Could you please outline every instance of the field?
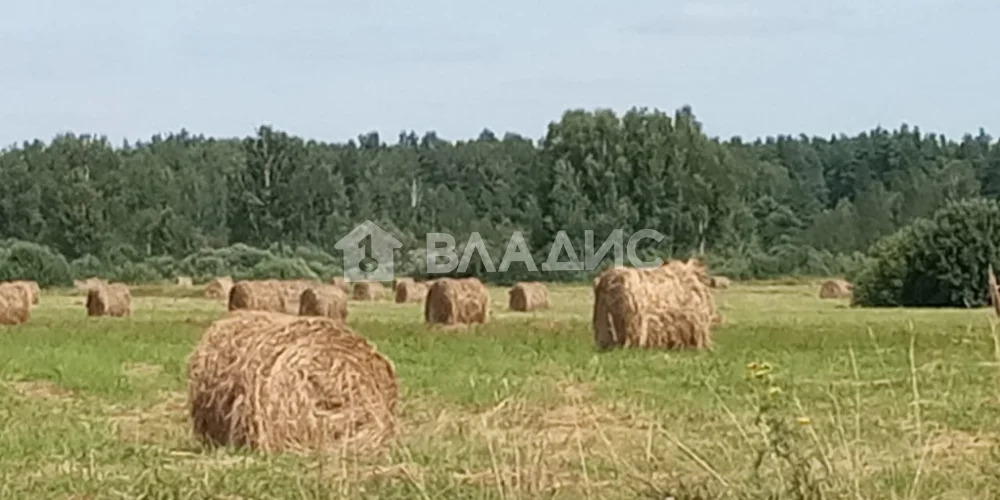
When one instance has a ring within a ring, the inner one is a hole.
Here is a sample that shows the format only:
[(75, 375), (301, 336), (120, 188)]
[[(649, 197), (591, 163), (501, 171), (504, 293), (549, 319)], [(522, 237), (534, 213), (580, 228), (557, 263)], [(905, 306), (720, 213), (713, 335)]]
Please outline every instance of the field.
[(247, 451), (201, 449), (191, 435), (186, 412), (186, 358), (209, 322), (225, 313), (223, 303), (192, 297), (178, 289), (137, 289), (132, 319), (86, 319), (81, 297), (68, 291), (46, 293), (28, 325), (0, 328), (0, 498), (688, 498), (997, 498), (1000, 494), (1000, 347), (991, 310), (859, 310), (816, 298), (817, 285), (743, 284), (716, 294), (726, 322), (718, 328), (713, 352), (594, 351), (590, 321), (592, 292), (585, 286), (552, 287), (552, 310), (529, 314), (507, 312), (505, 288), (493, 288), (494, 314), (489, 324), (463, 331), (432, 331), (423, 326), (420, 304), (352, 303), (349, 323), (395, 362), (401, 381), (403, 432), (385, 454), (372, 456), (266, 456)]

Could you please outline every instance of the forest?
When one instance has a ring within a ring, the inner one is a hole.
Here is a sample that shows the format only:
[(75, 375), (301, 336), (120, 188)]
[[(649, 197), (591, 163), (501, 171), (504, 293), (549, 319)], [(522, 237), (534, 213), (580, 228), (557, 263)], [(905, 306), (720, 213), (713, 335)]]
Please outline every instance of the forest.
[[(1000, 197), (1000, 144), (982, 130), (952, 139), (904, 124), (893, 130), (877, 128), (851, 136), (814, 137), (785, 135), (753, 139), (708, 137), (689, 106), (672, 113), (635, 107), (620, 115), (608, 110), (568, 110), (538, 139), (484, 129), (475, 139), (450, 141), (431, 133), (401, 132), (394, 142), (369, 132), (344, 143), (297, 137), (265, 124), (246, 138), (213, 138), (182, 131), (115, 146), (102, 136), (69, 134), (12, 145), (0, 151), (0, 259), (18, 245), (67, 263), (52, 283), (87, 274), (106, 274), (130, 281), (163, 278), (182, 272), (204, 278), (217, 273), (239, 274), (322, 275), (338, 272), (341, 257), (333, 244), (360, 222), (370, 219), (403, 240), (401, 271), (419, 274), (424, 233), (446, 231), (462, 242), (478, 231), (494, 256), (502, 255), (512, 232), (520, 231), (543, 262), (556, 233), (563, 230), (582, 249), (585, 230), (592, 230), (599, 241), (618, 228), (628, 234), (648, 227), (667, 236), (657, 244), (647, 240), (643, 253), (680, 258), (701, 255), (718, 272), (738, 278), (850, 274), (876, 241), (956, 200)], [(508, 272), (484, 277), (494, 282), (521, 278), (528, 272), (516, 263)], [(538, 279), (583, 279), (582, 274), (547, 273)], [(468, 271), (480, 275), (481, 265)]]

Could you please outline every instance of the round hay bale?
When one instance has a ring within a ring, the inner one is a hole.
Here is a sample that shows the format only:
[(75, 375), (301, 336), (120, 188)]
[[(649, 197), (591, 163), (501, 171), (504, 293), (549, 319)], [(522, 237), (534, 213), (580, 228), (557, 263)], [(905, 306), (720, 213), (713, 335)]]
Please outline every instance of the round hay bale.
[(17, 281), (12, 281), (4, 283), (3, 284), (13, 285), (24, 288), (29, 293), (31, 305), (38, 304), (40, 299), (40, 287), (37, 282), (26, 280), (19, 280)]
[(231, 289), (228, 304), (228, 310), (231, 311), (243, 309), (281, 313), (287, 313), (287, 305), (284, 287), (280, 282), (273, 280), (247, 281), (237, 281)]
[(176, 286), (188, 288), (193, 287), (193, 281), (191, 277), (181, 276), (176, 278)]
[(31, 293), (22, 285), (4, 284), (0, 286), (0, 325), (17, 325), (25, 323), (30, 320), (31, 310)]
[(104, 280), (96, 277), (92, 277), (84, 280), (74, 280), (74, 287), (79, 291), (84, 292), (88, 292), (91, 290), (107, 284)]
[(293, 314), (297, 313), (299, 309), (299, 301), (304, 291), (314, 286), (321, 285), (317, 281), (307, 280), (283, 280), (279, 282), (282, 288), (282, 292), (284, 295), (288, 314)]
[(379, 282), (359, 282), (354, 283), (352, 297), (354, 300), (363, 301), (373, 301), (380, 300), (385, 294), (385, 287)]
[(724, 276), (714, 276), (710, 278), (710, 287), (716, 289), (728, 289), (731, 285), (732, 281), (728, 278)]
[(228, 277), (217, 277), (209, 282), (205, 289), (204, 296), (209, 299), (224, 300), (228, 300), (232, 289), (234, 285), (233, 278), (226, 276)]
[(422, 302), (425, 298), (429, 289), (426, 284), (416, 282), (412, 280), (398, 281), (395, 286), (395, 302), (398, 303)]
[(520, 311), (525, 312), (549, 308), (549, 294), (545, 284), (538, 282), (519, 282), (508, 292), (509, 296), (509, 309), (513, 311)]
[(326, 317), (346, 322), (348, 314), (348, 302), (347, 295), (340, 289), (331, 285), (317, 285), (302, 292), (299, 302), (299, 316), (311, 316)]
[(30, 305), (38, 304), (39, 299), (40, 289), (36, 282), (30, 281), (12, 281), (8, 282), (0, 283), (0, 286), (2, 286), (18, 290), (23, 294)]
[(822, 299), (839, 299), (852, 297), (853, 291), (853, 285), (843, 279), (826, 280), (821, 286), (819, 293), (819, 297)]
[(205, 443), (219, 445), (230, 443), (246, 443), (250, 424), (242, 421), (243, 414), (233, 414), (232, 410), (236, 401), (248, 396), (248, 391), (239, 384), (237, 367), (242, 362), (240, 357), (246, 355), (249, 341), (252, 333), (277, 324), (286, 324), (296, 319), (291, 316), (248, 310), (235, 310), (230, 315), (212, 323), (202, 336), (195, 350), (188, 358), (189, 410), (195, 435)]
[(395, 434), (399, 387), (394, 365), (365, 339), (340, 322), (327, 318), (308, 318), (266, 313), (239, 311), (214, 323), (208, 329), (188, 361), (190, 411), (195, 435), (207, 444), (245, 446), (265, 452), (290, 452), (337, 451), (346, 448), (357, 450), (377, 448)]
[(490, 298), (488, 290), (477, 278), (454, 279), (445, 278), (437, 280), (429, 288), (425, 301), (425, 322), (431, 324), (455, 325), (457, 324), (486, 323), (489, 314)]
[(331, 284), (341, 289), (345, 294), (349, 294), (352, 292), (351, 288), (346, 280), (342, 277), (335, 277), (331, 279)]
[(600, 275), (594, 289), (595, 299), (592, 319), (596, 345), (602, 349), (617, 347), (659, 348), (689, 348), (702, 349), (712, 347), (712, 327), (722, 321), (709, 288), (704, 266), (698, 261), (670, 261), (655, 269), (611, 268)]
[(131, 296), (129, 288), (125, 285), (121, 283), (109, 283), (89, 289), (86, 302), (87, 315), (92, 317), (99, 316), (126, 317), (131, 315)]

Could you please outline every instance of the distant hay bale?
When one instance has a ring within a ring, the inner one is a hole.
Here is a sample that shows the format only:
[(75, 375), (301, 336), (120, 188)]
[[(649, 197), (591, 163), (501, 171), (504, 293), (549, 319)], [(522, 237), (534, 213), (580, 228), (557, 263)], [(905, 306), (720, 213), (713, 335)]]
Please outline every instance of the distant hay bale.
[(602, 349), (617, 347), (662, 348), (672, 349), (685, 348), (705, 349), (712, 346), (712, 327), (722, 321), (708, 286), (709, 281), (704, 265), (697, 260), (667, 262), (657, 268), (645, 269), (623, 268), (611, 268), (600, 275), (594, 289), (595, 298), (592, 318), (596, 345)]
[(288, 313), (285, 289), (281, 282), (274, 280), (263, 280), (255, 281), (247, 280), (236, 282), (231, 290), (228, 303), (228, 310), (251, 310), (281, 313)]
[(851, 297), (853, 290), (853, 285), (844, 280), (836, 279), (825, 281), (822, 285), (818, 296), (822, 299), (838, 299)]
[(342, 321), (346, 321), (348, 314), (348, 301), (347, 296), (341, 289), (331, 285), (316, 285), (302, 292), (299, 302), (299, 316), (311, 316), (326, 317)]
[(354, 284), (352, 297), (354, 300), (365, 301), (374, 301), (379, 300), (385, 296), (385, 287), (379, 282), (358, 282)]
[(176, 285), (180, 287), (184, 287), (189, 288), (193, 286), (193, 281), (191, 277), (181, 276), (176, 278)]
[(422, 302), (426, 297), (428, 290), (428, 286), (423, 283), (419, 283), (412, 280), (407, 280), (403, 281), (397, 281), (395, 288), (395, 302), (399, 303)]
[(84, 280), (74, 280), (74, 286), (78, 291), (87, 292), (91, 290), (107, 284), (104, 280), (96, 277), (92, 277)]
[(309, 318), (259, 312), (238, 311), (210, 325), (188, 360), (189, 408), (194, 434), (205, 444), (243, 446), (265, 452), (306, 453), (316, 451), (363, 450), (378, 448), (396, 433), (399, 383), (393, 364), (365, 339), (340, 322), (327, 318)]
[(307, 289), (321, 284), (319, 282), (311, 280), (282, 280), (280, 282), (284, 296), (288, 313), (293, 314), (297, 313), (299, 308), (299, 301), (303, 292)]
[(488, 320), (490, 301), (490, 296), (486, 287), (476, 278), (454, 279), (445, 278), (437, 280), (430, 286), (425, 299), (425, 321), (429, 324), (455, 325), (459, 324), (484, 323)]
[(31, 294), (24, 286), (11, 284), (2, 284), (0, 287), (0, 325), (17, 325), (25, 323), (30, 320), (31, 312)]
[(547, 287), (543, 283), (535, 282), (521, 282), (516, 284), (509, 292), (509, 309), (513, 311), (520, 311), (525, 312), (549, 308), (549, 296)]
[(205, 289), (204, 296), (209, 299), (224, 300), (228, 300), (232, 289), (234, 285), (233, 278), (226, 276), (228, 277), (217, 277), (209, 282)]
[(130, 316), (132, 312), (131, 299), (131, 294), (129, 288), (125, 285), (121, 283), (108, 283), (89, 289), (86, 302), (87, 315), (93, 317), (101, 316), (122, 317)]
[(710, 278), (710, 287), (717, 289), (726, 289), (730, 287), (732, 282), (730, 279), (724, 276), (714, 276)]
[(347, 281), (342, 277), (335, 277), (331, 279), (331, 284), (339, 288), (346, 294), (350, 294), (352, 290)]

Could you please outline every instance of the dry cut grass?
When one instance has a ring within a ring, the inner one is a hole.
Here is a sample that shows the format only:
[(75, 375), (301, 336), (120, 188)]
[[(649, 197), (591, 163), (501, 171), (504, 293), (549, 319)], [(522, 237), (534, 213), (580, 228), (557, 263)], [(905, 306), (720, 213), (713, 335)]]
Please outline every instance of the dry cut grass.
[[(714, 294), (726, 322), (718, 327), (713, 351), (595, 350), (590, 323), (590, 287), (550, 286), (550, 308), (531, 315), (501, 312), (491, 321), (459, 332), (425, 327), (421, 303), (353, 302), (349, 324), (395, 363), (400, 382), (398, 433), (379, 454), (358, 454), (348, 451), (302, 456), (203, 446), (193, 435), (187, 411), (185, 360), (208, 324), (227, 313), (218, 300), (141, 298), (132, 321), (86, 320), (72, 296), (45, 296), (28, 324), (0, 329), (0, 351), (10, 356), (0, 367), (0, 411), (6, 422), (0, 437), (0, 497), (61, 498), (171, 496), (203, 498), (849, 498), (997, 498), (1000, 492), (1000, 339), (991, 310), (859, 310), (846, 308), (846, 300), (820, 300), (817, 282), (799, 285), (738, 284)], [(490, 288), (492, 300), (506, 300), (507, 288)]]

